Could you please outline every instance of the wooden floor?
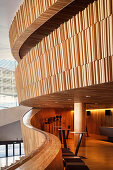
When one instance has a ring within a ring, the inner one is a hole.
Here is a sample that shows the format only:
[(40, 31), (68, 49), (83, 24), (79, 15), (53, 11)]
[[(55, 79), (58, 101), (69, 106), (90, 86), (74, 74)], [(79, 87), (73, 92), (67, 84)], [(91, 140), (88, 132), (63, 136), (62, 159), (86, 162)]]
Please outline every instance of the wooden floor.
[[(87, 158), (88, 159), (83, 159), (83, 160), (88, 166), (90, 170), (113, 170), (113, 143), (97, 140), (90, 137), (87, 137), (86, 143), (86, 147), (80, 147), (78, 154), (79, 156), (83, 156)], [(72, 151), (74, 151), (74, 143), (72, 139), (68, 139), (68, 147), (71, 148)]]

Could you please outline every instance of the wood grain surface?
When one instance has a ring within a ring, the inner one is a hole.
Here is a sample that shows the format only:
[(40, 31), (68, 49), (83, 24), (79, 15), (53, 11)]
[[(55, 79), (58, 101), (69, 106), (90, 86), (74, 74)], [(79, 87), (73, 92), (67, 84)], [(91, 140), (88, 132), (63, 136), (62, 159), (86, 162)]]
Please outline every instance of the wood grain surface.
[[(60, 149), (61, 148), (61, 144), (58, 138), (58, 137), (55, 136), (46, 132), (42, 131), (31, 125), (31, 119), (33, 125), (33, 120), (32, 120), (35, 115), (35, 114), (39, 114), (39, 109), (33, 109), (25, 114), (23, 118), (23, 122), (21, 122), (22, 126), (23, 141), (24, 141), (25, 154), (26, 156), (21, 158), (20, 161), (18, 161), (14, 164), (7, 168), (10, 170), (18, 169), (19, 170), (23, 169), (28, 170), (32, 170), (30, 169), (37, 170), (45, 170), (43, 169), (49, 170), (52, 168), (56, 170), (59, 169), (59, 170), (63, 170), (63, 166), (62, 153)], [(37, 124), (39, 123), (37, 120)], [(24, 121), (24, 125), (23, 123)]]
[(43, 0), (45, 1), (39, 0), (24, 0), (23, 4), (21, 5), (16, 14), (16, 15), (13, 20), (10, 28), (9, 35), (11, 50), (13, 55), (18, 62), (20, 61), (20, 56), (19, 52), (20, 48), (26, 39), (35, 31), (40, 27), (48, 20), (62, 9), (73, 1), (74, 0)]
[[(19, 103), (24, 105), (40, 107), (57, 107), (73, 107), (74, 102), (97, 103), (113, 103), (113, 98), (112, 91), (113, 85), (112, 81), (113, 81), (113, 0), (98, 0), (91, 3), (83, 10), (84, 2), (81, 10), (75, 15), (71, 17), (68, 21), (63, 22), (60, 26), (41, 39), (38, 33), (33, 37), (30, 32), (28, 48), (31, 42), (30, 48), (27, 49), (28, 46), (23, 46), (23, 56), (25, 50), (25, 55), (17, 67), (15, 72), (17, 92), (18, 94)], [(18, 22), (22, 22), (22, 11), (23, 7), (17, 14), (17, 18)], [(29, 24), (29, 28), (33, 33), (32, 27), (32, 23), (33, 19), (26, 15)], [(27, 5), (28, 1), (25, 5), (26, 10), (33, 12)], [(25, 32), (23, 23), (23, 28), (19, 27), (21, 33)], [(70, 2), (68, 1), (64, 2), (63, 0), (63, 5)], [(57, 0), (54, 4), (52, 5), (57, 5)], [(77, 2), (79, 6), (82, 2)], [(38, 38), (40, 39), (38, 43), (36, 42)], [(14, 38), (11, 36), (12, 41), (15, 37), (14, 33)], [(32, 45), (33, 41), (37, 44)], [(85, 97), (90, 95), (90, 98)], [(50, 4), (49, 10), (52, 6)], [(69, 102), (68, 99), (72, 99)], [(31, 41), (30, 40), (30, 34), (31, 36)], [(23, 43), (25, 41), (20, 41)], [(26, 48), (28, 51), (26, 52)], [(41, 5), (40, 8), (41, 11)], [(38, 23), (38, 17), (37, 20)]]

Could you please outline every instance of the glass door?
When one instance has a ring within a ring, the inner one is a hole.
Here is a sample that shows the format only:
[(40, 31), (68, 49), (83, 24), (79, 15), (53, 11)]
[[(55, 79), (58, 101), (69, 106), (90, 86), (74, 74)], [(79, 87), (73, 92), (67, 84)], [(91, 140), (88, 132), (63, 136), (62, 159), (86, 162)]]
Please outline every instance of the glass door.
[(6, 157), (6, 145), (0, 145), (0, 157)]
[(15, 156), (20, 155), (20, 144), (14, 144), (14, 154)]
[(25, 144), (21, 143), (21, 155), (22, 155), (26, 154), (24, 152), (24, 145)]
[(13, 156), (13, 144), (8, 144), (8, 156)]

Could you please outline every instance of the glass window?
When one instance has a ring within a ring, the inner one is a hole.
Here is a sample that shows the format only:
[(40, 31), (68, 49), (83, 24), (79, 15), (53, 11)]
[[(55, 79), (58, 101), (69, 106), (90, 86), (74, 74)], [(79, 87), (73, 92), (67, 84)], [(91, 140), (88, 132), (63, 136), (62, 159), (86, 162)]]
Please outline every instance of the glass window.
[(8, 144), (8, 156), (13, 156), (13, 144)]
[(0, 145), (0, 157), (6, 157), (6, 145)]
[[(0, 103), (0, 107), (1, 105), (0, 109), (6, 108), (13, 107), (18, 105), (17, 98), (16, 86), (15, 84), (14, 71), (17, 65), (17, 63), (18, 62), (9, 60), (1, 59), (0, 60), (0, 101), (1, 99)], [(6, 99), (4, 102), (2, 99), (3, 94)], [(13, 100), (13, 99), (16, 95), (16, 101)], [(10, 96), (10, 101), (9, 99)]]
[(15, 157), (16, 155), (20, 155), (20, 149), (19, 144), (14, 144), (14, 153)]
[(24, 145), (25, 144), (21, 143), (21, 155), (22, 155), (26, 154), (24, 152)]

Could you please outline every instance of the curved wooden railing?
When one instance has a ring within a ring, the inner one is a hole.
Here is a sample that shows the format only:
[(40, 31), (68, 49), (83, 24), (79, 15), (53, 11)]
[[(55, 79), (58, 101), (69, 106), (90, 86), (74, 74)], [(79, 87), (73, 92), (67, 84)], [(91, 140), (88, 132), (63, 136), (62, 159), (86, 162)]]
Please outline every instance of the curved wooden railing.
[(28, 170), (37, 170), (35, 169), (41, 170), (48, 169), (46, 170), (52, 169), (56, 169), (63, 170), (62, 154), (60, 148), (61, 148), (61, 144), (59, 140), (56, 136), (53, 135), (40, 130), (32, 126), (30, 121), (33, 117), (39, 110), (35, 109), (33, 109), (26, 113), (23, 117), (23, 122), (22, 129), (24, 145), (25, 153), (26, 156), (21, 158), (22, 159), (9, 167), (8, 167), (5, 169), (12, 170), (16, 169), (21, 170), (21, 169)]

